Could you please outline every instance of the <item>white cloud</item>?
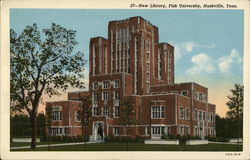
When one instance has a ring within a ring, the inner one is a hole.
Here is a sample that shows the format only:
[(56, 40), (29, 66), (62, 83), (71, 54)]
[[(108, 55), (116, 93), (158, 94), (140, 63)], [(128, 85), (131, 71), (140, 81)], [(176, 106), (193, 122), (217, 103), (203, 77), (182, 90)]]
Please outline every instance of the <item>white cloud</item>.
[(232, 65), (236, 63), (240, 63), (242, 62), (242, 58), (239, 56), (239, 52), (235, 49), (232, 49), (229, 55), (227, 56), (223, 56), (218, 59), (217, 62), (218, 67), (221, 72), (229, 72), (230, 69)]
[(213, 48), (216, 46), (212, 44), (213, 45), (207, 45), (199, 44), (195, 42), (190, 41), (188, 42), (178, 43), (174, 44), (175, 50), (175, 59), (178, 60), (184, 55), (188, 53), (194, 52), (192, 51), (196, 48), (206, 48), (208, 49)]
[(199, 53), (201, 54), (198, 54), (192, 57), (191, 61), (193, 65), (193, 67), (192, 67), (185, 72), (190, 75), (195, 75), (205, 73), (210, 73), (214, 71), (215, 69), (214, 65), (214, 61), (211, 57), (204, 53)]

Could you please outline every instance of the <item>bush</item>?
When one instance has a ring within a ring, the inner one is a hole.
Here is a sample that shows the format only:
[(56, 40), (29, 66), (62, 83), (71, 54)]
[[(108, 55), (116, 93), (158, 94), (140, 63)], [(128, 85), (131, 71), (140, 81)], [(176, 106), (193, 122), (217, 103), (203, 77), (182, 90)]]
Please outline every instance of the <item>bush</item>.
[(190, 139), (201, 139), (201, 136), (200, 138), (197, 134), (196, 136), (194, 136)]
[(228, 139), (223, 137), (216, 137), (216, 140), (219, 142), (228, 142)]
[(138, 136), (137, 135), (134, 141), (137, 143), (144, 143), (145, 139), (148, 139), (146, 137)]

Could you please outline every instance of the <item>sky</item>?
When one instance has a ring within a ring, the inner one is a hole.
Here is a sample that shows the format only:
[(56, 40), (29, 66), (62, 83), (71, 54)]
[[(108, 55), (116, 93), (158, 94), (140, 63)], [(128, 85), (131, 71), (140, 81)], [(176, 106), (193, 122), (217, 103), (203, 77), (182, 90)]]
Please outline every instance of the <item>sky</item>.
[[(226, 102), (231, 89), (235, 83), (243, 84), (243, 53), (244, 15), (243, 10), (159, 10), (147, 10), (109, 9), (54, 9), (10, 9), (10, 28), (15, 30), (19, 35), (27, 25), (37, 24), (40, 30), (50, 27), (52, 22), (60, 25), (66, 28), (76, 30), (76, 39), (79, 43), (75, 50), (84, 52), (85, 59), (89, 60), (89, 42), (90, 38), (98, 36), (107, 37), (108, 26), (108, 22), (112, 20), (120, 20), (135, 16), (140, 16), (157, 26), (159, 30), (159, 41), (169, 43), (175, 47), (175, 83), (190, 82), (195, 82), (208, 88), (208, 95), (209, 103), (216, 104), (216, 112), (221, 116), (225, 116), (227, 109)], [(59, 100), (64, 100), (68, 97), (64, 93), (62, 96), (49, 98), (44, 95), (44, 101)], [(88, 74), (88, 63), (85, 67)], [(86, 75), (86, 83), (88, 83), (88, 78)], [(45, 107), (42, 104), (41, 110)]]

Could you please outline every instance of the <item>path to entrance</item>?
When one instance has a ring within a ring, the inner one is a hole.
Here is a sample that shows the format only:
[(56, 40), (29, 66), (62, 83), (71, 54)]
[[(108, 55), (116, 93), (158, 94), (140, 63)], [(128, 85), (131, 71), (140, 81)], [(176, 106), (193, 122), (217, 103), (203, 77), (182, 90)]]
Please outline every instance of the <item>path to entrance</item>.
[[(85, 142), (78, 142), (74, 143), (66, 143), (56, 144), (52, 144), (50, 145), (51, 147), (54, 146), (63, 146), (72, 145), (76, 145), (85, 144)], [(31, 147), (29, 146), (22, 146), (18, 147), (12, 147), (9, 149), (27, 149)], [(87, 144), (96, 143), (103, 143), (103, 141), (96, 141), (92, 142), (86, 142)], [(49, 145), (47, 144), (45, 145), (38, 145), (35, 147), (39, 148), (44, 147), (48, 147)]]

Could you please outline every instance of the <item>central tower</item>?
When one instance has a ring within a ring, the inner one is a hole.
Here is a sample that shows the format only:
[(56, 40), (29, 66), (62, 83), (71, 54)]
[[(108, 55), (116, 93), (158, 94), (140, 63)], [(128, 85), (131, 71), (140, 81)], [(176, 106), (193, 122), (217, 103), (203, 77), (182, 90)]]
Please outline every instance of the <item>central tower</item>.
[(131, 86), (125, 86), (132, 88), (132, 95), (144, 95), (150, 93), (150, 86), (160, 84), (174, 84), (174, 47), (166, 43), (159, 43), (158, 28), (141, 17), (132, 17), (128, 19), (116, 21), (110, 21), (108, 27), (108, 39), (101, 37), (96, 37), (91, 39), (90, 44), (90, 77), (108, 74), (113, 74), (122, 73), (131, 74), (132, 80)]

